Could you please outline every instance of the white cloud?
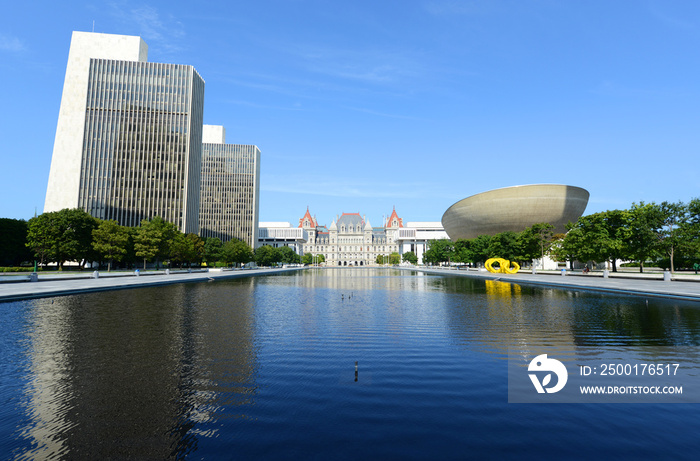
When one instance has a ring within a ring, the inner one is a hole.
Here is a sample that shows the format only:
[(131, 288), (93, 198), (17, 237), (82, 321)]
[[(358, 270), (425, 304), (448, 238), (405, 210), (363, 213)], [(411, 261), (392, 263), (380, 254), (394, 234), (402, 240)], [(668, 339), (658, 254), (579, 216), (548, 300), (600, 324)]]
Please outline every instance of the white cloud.
[[(452, 197), (452, 194), (446, 194), (438, 191), (442, 188), (438, 185), (423, 183), (371, 182), (362, 182), (358, 181), (346, 182), (338, 180), (331, 181), (325, 180), (316, 180), (305, 176), (302, 182), (294, 183), (289, 177), (277, 178), (273, 176), (266, 176), (261, 182), (261, 191), (289, 194), (316, 195), (331, 197), (358, 198), (419, 198), (424, 199), (428, 197), (439, 198)], [(313, 187), (308, 186), (313, 183)]]
[(0, 50), (4, 51), (15, 52), (20, 52), (25, 50), (26, 48), (23, 42), (18, 38), (4, 35), (0, 35)]
[(161, 15), (157, 9), (148, 5), (136, 5), (126, 1), (114, 2), (110, 4), (112, 15), (122, 22), (131, 25), (136, 24), (140, 35), (149, 45), (156, 44), (158, 49), (164, 52), (177, 52), (182, 49), (178, 43), (180, 39), (185, 36), (184, 26), (180, 21), (171, 14)]

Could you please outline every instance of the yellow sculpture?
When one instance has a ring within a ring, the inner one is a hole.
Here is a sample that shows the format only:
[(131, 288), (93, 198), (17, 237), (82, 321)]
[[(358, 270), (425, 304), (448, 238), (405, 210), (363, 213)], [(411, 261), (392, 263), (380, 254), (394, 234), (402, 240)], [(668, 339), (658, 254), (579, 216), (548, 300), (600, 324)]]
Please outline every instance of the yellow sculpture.
[[(502, 258), (490, 258), (485, 262), (485, 266), (488, 271), (492, 273), (503, 273), (514, 274), (518, 272), (520, 268), (519, 264), (516, 262), (511, 262)], [(496, 270), (493, 266), (494, 263), (497, 263), (499, 267)]]

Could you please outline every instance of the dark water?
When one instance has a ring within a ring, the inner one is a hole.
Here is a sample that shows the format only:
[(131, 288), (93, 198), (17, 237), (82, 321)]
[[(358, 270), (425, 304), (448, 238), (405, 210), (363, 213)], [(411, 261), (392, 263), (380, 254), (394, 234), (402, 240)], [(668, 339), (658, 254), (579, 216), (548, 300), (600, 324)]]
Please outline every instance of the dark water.
[(507, 349), (524, 345), (609, 348), (645, 345), (692, 347), (700, 346), (700, 303), (581, 293), (461, 278), (446, 278), (386, 270), (331, 269), (256, 278), (98, 293), (0, 304), (0, 455), (12, 459), (419, 459), (586, 458), (697, 459), (700, 442), (700, 404), (507, 404)]

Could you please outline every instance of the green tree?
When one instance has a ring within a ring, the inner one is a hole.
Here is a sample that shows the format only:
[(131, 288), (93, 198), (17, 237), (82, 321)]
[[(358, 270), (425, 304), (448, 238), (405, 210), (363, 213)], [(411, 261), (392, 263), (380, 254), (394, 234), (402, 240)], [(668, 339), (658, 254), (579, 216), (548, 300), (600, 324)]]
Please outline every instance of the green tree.
[[(255, 260), (258, 265), (271, 265), (269, 264), (261, 264), (258, 260), (257, 256), (258, 252), (254, 252), (247, 243), (237, 239), (233, 239), (225, 243), (222, 250), (222, 257), (227, 265), (234, 264), (245, 264), (251, 261)], [(267, 248), (275, 250), (274, 248), (267, 246)], [(261, 254), (266, 252), (268, 250), (263, 250)]]
[(403, 261), (415, 265), (418, 263), (418, 258), (416, 254), (412, 251), (407, 251), (409, 252), (405, 252), (402, 256)]
[(431, 264), (437, 264), (450, 261), (455, 255), (455, 246), (451, 240), (447, 239), (438, 239), (429, 241), (428, 248), (424, 254), (423, 258), (424, 262)]
[(41, 265), (45, 265), (56, 260), (56, 248), (59, 239), (58, 212), (47, 212), (33, 218), (28, 221), (27, 246), (39, 260)]
[(263, 246), (259, 247), (255, 250), (254, 255), (255, 261), (258, 266), (271, 266), (275, 264), (280, 261), (279, 254), (276, 248), (268, 245)]
[(141, 222), (141, 225), (137, 231), (134, 240), (135, 255), (143, 259), (145, 270), (147, 261), (152, 261), (155, 257), (157, 266), (160, 260), (170, 256), (170, 252), (174, 239), (178, 232), (173, 224), (165, 221), (160, 217), (155, 217), (151, 221), (145, 220)]
[(688, 248), (688, 253), (690, 257), (699, 262), (700, 262), (700, 198), (694, 198), (687, 204), (687, 218), (682, 228), (683, 238)]
[(29, 261), (33, 257), (32, 253), (27, 246), (27, 240), (28, 226), (27, 222), (23, 220), (4, 218), (0, 218), (0, 256), (0, 266), (18, 266), (25, 261)]
[(625, 256), (624, 249), (626, 232), (625, 225), (627, 218), (624, 212), (613, 210), (580, 217), (567, 234), (562, 245), (562, 252), (582, 262), (591, 261), (597, 262), (612, 261), (613, 265), (613, 271), (617, 270), (615, 259)]
[(634, 202), (628, 214), (628, 230), (624, 241), (627, 255), (632, 259), (640, 263), (639, 271), (643, 273), (644, 263), (660, 255), (658, 232), (663, 226), (663, 220), (660, 206), (653, 203), (645, 204), (643, 201), (638, 204)]
[(322, 254), (305, 253), (301, 261), (305, 264), (319, 264), (325, 262), (325, 256)]
[(539, 258), (544, 269), (544, 257), (551, 246), (554, 226), (548, 223), (536, 223), (520, 232), (518, 236), (520, 251), (523, 261), (531, 261)]
[(565, 233), (557, 233), (552, 236), (551, 240), (551, 244), (549, 249), (549, 253), (552, 258), (557, 261), (572, 261), (576, 258), (571, 254), (567, 252), (564, 246), (564, 242), (566, 235)]
[(284, 264), (298, 264), (300, 261), (300, 256), (291, 248), (287, 246), (279, 247), (280, 258), (280, 262)]
[(665, 201), (660, 204), (660, 209), (662, 224), (661, 228), (657, 232), (660, 249), (669, 257), (671, 273), (675, 271), (674, 258), (675, 252), (683, 243), (683, 224), (686, 218), (687, 206), (681, 202), (673, 203)]
[(139, 262), (140, 258), (136, 256), (135, 244), (136, 236), (138, 232), (138, 228), (130, 227), (124, 227), (128, 234), (127, 251), (126, 255), (123, 258), (122, 262), (125, 262), (130, 268), (133, 263), (134, 266)]
[(82, 210), (76, 209), (64, 209), (57, 212), (50, 212), (31, 219), (28, 223), (27, 245), (43, 263), (56, 262), (62, 271), (65, 261), (77, 261), (82, 268), (88, 259), (97, 258), (92, 246), (92, 230), (97, 227), (97, 220)]
[(473, 264), (474, 263), (485, 263), (490, 257), (489, 252), (489, 248), (492, 237), (487, 235), (479, 235), (475, 239), (471, 239), (470, 246), (470, 251)]
[[(92, 246), (92, 232), (98, 225), (98, 220), (93, 217), (84, 211), (79, 209), (63, 209), (58, 212), (59, 218), (59, 224), (62, 232), (60, 236), (61, 244), (60, 244), (65, 260), (78, 262), (81, 269), (88, 260), (97, 260), (97, 255)], [(59, 261), (61, 266), (64, 261)]]
[(192, 233), (184, 234), (180, 232), (177, 232), (172, 241), (170, 248), (170, 256), (171, 260), (181, 265), (187, 262), (190, 268), (193, 262), (200, 262), (204, 253), (204, 241), (198, 236)]
[(203, 258), (205, 262), (209, 265), (211, 265), (222, 259), (223, 244), (219, 238), (214, 238), (210, 237), (205, 239), (204, 246), (204, 253)]
[(393, 265), (397, 265), (400, 263), (401, 259), (401, 257), (398, 252), (392, 252), (389, 256), (389, 264)]
[(474, 239), (458, 239), (454, 244), (454, 255), (453, 260), (457, 262), (464, 263), (474, 263), (473, 245)]
[(506, 231), (497, 234), (491, 237), (488, 248), (488, 253), (490, 258), (498, 257), (511, 261), (522, 261), (523, 259), (517, 232)]
[(108, 261), (108, 271), (111, 271), (111, 267), (114, 260), (121, 261), (126, 255), (128, 251), (129, 239), (129, 231), (124, 227), (119, 225), (116, 220), (106, 220), (100, 222), (97, 228), (92, 231), (93, 240), (92, 245), (97, 254)]
[(376, 263), (379, 265), (381, 265), (385, 264), (385, 259), (389, 259), (384, 257), (386, 256), (379, 254), (381, 255), (377, 255), (376, 259)]
[(617, 259), (629, 259), (628, 248), (626, 244), (629, 236), (629, 228), (628, 224), (630, 220), (629, 210), (609, 210), (604, 212), (605, 220), (609, 235), (613, 238), (614, 242), (608, 249), (607, 259), (611, 260), (613, 272), (617, 272)]

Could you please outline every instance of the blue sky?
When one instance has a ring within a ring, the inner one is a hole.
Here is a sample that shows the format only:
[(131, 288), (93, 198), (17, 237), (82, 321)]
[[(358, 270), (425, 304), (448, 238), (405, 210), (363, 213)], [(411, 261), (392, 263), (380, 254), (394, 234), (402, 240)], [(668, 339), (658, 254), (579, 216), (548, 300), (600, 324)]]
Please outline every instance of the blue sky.
[(70, 39), (72, 30), (99, 32), (141, 36), (149, 46), (149, 61), (194, 65), (206, 82), (204, 123), (226, 126), (228, 143), (255, 144), (262, 150), (260, 220), (297, 222), (308, 207), (327, 226), (341, 212), (360, 212), (376, 226), (394, 207), (405, 221), (439, 221), (447, 207), (464, 197), (495, 188), (532, 183), (556, 183), (582, 186), (592, 193), (586, 213), (626, 207), (638, 201), (687, 201), (700, 195), (700, 1), (624, 0), (343, 1), (132, 1), (97, 2), (68, 0), (64, 2), (11, 2), (4, 6), (0, 27), (0, 80), (1, 188), (0, 217), (29, 218), (43, 207)]

